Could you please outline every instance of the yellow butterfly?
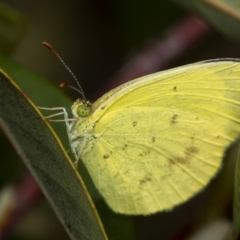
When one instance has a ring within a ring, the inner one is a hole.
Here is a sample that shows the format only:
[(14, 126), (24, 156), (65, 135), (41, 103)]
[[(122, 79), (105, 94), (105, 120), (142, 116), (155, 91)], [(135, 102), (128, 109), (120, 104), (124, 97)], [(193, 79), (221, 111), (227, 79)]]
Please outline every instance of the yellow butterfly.
[(97, 188), (113, 211), (124, 214), (143, 215), (151, 214), (160, 211), (172, 209), (173, 207), (186, 201), (206, 186), (221, 168), (222, 160), (226, 148), (236, 139), (240, 132), (240, 62), (235, 59), (222, 59), (195, 63), (145, 76), (122, 85), (107, 93), (92, 104), (84, 99), (79, 99), (72, 105), (73, 121), (70, 121), (64, 109), (64, 114), (71, 147), (77, 162), (81, 159), (87, 168)]

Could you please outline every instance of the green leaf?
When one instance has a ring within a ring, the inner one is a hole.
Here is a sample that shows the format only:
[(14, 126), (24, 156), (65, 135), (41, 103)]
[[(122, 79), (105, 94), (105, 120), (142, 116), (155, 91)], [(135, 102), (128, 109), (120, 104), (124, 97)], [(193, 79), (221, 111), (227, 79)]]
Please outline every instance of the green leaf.
[(74, 239), (107, 239), (104, 230), (98, 217), (97, 213), (81, 179), (75, 169), (71, 161), (63, 151), (61, 144), (47, 122), (45, 122), (38, 109), (33, 104), (23, 91), (8, 77), (2, 71), (0, 74), (0, 125), (15, 147), (18, 153), (22, 158), (29, 169), (35, 177), (53, 207), (59, 218), (69, 234)]
[(177, 3), (182, 5), (186, 8), (194, 12), (198, 13), (208, 20), (213, 26), (225, 35), (230, 38), (234, 40), (240, 40), (240, 27), (239, 29), (240, 21), (240, 1), (232, 0), (182, 0), (184, 1), (173, 0)]
[[(59, 87), (55, 87), (50, 83), (46, 81), (29, 70), (1, 56), (0, 57), (0, 64), (7, 72), (11, 73), (11, 77), (15, 80), (24, 92), (33, 102), (39, 106), (50, 107), (65, 107), (69, 110), (72, 102)], [(90, 193), (94, 200), (108, 235), (109, 239), (119, 240), (122, 239), (128, 240), (129, 239), (135, 239), (134, 236), (132, 218), (113, 213), (106, 204), (94, 186), (88, 173), (80, 161), (79, 170)], [(63, 143), (64, 143), (65, 149), (69, 149), (68, 139), (67, 138), (65, 124), (63, 123), (55, 123), (52, 125)], [(20, 102), (19, 104), (12, 106), (6, 105), (11, 109), (8, 111), (15, 113), (15, 107), (19, 112), (26, 111), (21, 106)], [(31, 125), (32, 126), (29, 130), (31, 135), (31, 129), (37, 127), (35, 118), (27, 118), (28, 122), (27, 126)], [(57, 148), (52, 150), (52, 154), (61, 155), (63, 158), (67, 158), (63, 153), (59, 153), (63, 150)], [(64, 160), (60, 159), (57, 159), (58, 170), (62, 172), (61, 168), (65, 168), (65, 166), (61, 166), (58, 162)], [(22, 132), (18, 133), (20, 138), (26, 138), (26, 135), (23, 130)], [(34, 132), (31, 141), (35, 140), (38, 144), (39, 141)], [(72, 173), (74, 181), (77, 181), (79, 186), (79, 181), (73, 171)], [(80, 199), (75, 199), (77, 206), (82, 203)], [(69, 193), (74, 194), (75, 189), (68, 188)], [(17, 117), (15, 125), (22, 125), (22, 122), (18, 123), (19, 119)], [(62, 178), (60, 180), (65, 182), (69, 181)], [(0, 102), (4, 100), (0, 94)], [(53, 139), (56, 143), (61, 140)], [(49, 165), (49, 160), (46, 160), (46, 164)], [(7, 94), (4, 94), (6, 99), (8, 99)], [(79, 216), (85, 218), (85, 216), (80, 214)], [(11, 138), (16, 138), (13, 134)], [(57, 198), (61, 198), (59, 194)], [(54, 201), (52, 201), (52, 205), (54, 205)], [(79, 224), (79, 229), (82, 229)], [(26, 151), (29, 151), (27, 147)], [(5, 91), (1, 89), (0, 91)], [(44, 132), (48, 130), (45, 129)], [(77, 185), (75, 185), (76, 189)]]

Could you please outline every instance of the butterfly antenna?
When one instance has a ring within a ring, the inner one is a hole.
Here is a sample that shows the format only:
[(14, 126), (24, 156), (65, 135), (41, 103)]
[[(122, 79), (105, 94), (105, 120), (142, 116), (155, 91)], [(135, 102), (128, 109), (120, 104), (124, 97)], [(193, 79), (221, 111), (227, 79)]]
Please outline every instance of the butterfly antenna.
[[(67, 70), (72, 76), (76, 83), (79, 89), (79, 90), (73, 87), (66, 84), (63, 85), (71, 88), (75, 90), (81, 94), (85, 101), (87, 101), (85, 95), (79, 82), (77, 78), (73, 73), (66, 63), (64, 61), (57, 51), (48, 43), (46, 42), (42, 42), (43, 46), (44, 46), (52, 52), (53, 52), (53, 53), (60, 61)], [(60, 83), (60, 86), (61, 87), (64, 87), (62, 86), (61, 85)]]
[[(72, 89), (76, 91), (82, 95), (82, 92), (80, 90), (73, 86), (66, 84), (68, 83), (63, 82), (62, 83), (61, 82), (59, 86), (62, 88), (67, 87)], [(85, 100), (86, 100), (86, 99), (85, 98)]]

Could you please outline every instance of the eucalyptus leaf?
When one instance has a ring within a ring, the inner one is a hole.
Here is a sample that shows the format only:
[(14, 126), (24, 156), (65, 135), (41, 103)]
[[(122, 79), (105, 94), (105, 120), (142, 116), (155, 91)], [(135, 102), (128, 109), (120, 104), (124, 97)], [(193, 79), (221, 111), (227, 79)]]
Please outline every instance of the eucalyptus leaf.
[(0, 126), (13, 144), (18, 153), (22, 158), (27, 166), (38, 182), (68, 233), (72, 239), (107, 239), (102, 225), (95, 208), (78, 173), (75, 169), (71, 161), (65, 153), (61, 144), (58, 140), (55, 134), (48, 123), (41, 115), (39, 111), (33, 104), (24, 92), (2, 71), (0, 74)]
[[(70, 98), (65, 95), (63, 90), (56, 86), (52, 85), (52, 84), (23, 66), (8, 59), (0, 55), (0, 66), (6, 70), (17, 83), (24, 92), (35, 104), (39, 106), (50, 107), (65, 107), (69, 112), (70, 107), (73, 102)], [(107, 232), (108, 237), (113, 240), (120, 239), (130, 240), (135, 239), (135, 235), (133, 229), (133, 225), (132, 218), (128, 216), (124, 216), (117, 214), (113, 213), (110, 209), (105, 203), (93, 184), (91, 179), (86, 169), (80, 161), (78, 169), (82, 178), (87, 186), (88, 190), (96, 205), (99, 212), (105, 228)], [(60, 139), (55, 141), (60, 141), (64, 144), (65, 150), (70, 148), (68, 141), (66, 132), (65, 123), (58, 122), (51, 124)], [(34, 125), (34, 120), (32, 124)]]

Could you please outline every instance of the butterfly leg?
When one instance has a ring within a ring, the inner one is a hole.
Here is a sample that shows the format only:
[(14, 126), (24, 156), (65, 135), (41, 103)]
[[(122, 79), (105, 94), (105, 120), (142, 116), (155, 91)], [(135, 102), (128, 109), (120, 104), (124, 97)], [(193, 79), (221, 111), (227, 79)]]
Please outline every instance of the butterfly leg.
[(67, 127), (67, 130), (70, 131), (71, 129), (71, 124), (68, 122), (73, 121), (75, 121), (75, 119), (69, 119), (68, 114), (65, 108), (59, 107), (50, 108), (42, 107), (37, 107), (42, 110), (46, 110), (53, 111), (59, 110), (62, 111), (54, 114), (49, 115), (44, 118), (48, 119), (52, 118), (56, 116), (63, 115), (64, 117), (64, 119), (56, 120), (52, 119), (49, 121), (61, 122), (65, 122)]
[[(65, 108), (60, 107), (50, 108), (42, 107), (38, 107), (39, 109), (44, 110), (54, 111), (57, 110), (61, 110), (60, 112), (53, 114), (50, 115), (45, 117), (47, 119), (48, 119), (61, 115), (65, 116), (64, 117), (64, 119), (57, 120), (51, 119), (51, 121), (58, 122), (65, 122), (67, 129), (67, 133), (70, 140), (70, 136), (69, 133), (71, 132), (72, 122), (77, 120), (76, 118), (70, 119), (68, 116), (68, 114)], [(77, 168), (80, 157), (77, 156), (80, 156), (77, 151), (73, 148), (72, 147), (72, 151), (75, 157), (75, 159), (77, 159), (74, 163), (74, 164), (77, 170)], [(71, 140), (70, 141), (71, 143)]]

